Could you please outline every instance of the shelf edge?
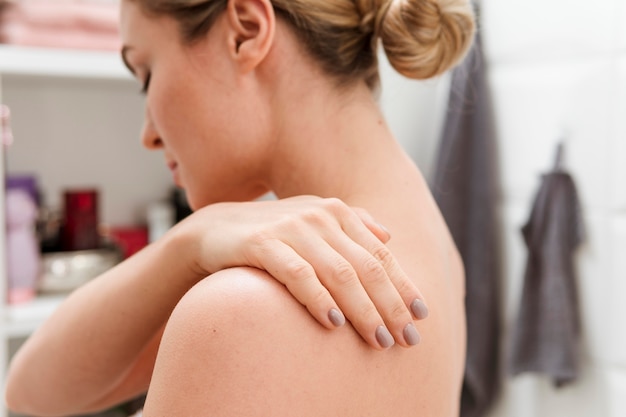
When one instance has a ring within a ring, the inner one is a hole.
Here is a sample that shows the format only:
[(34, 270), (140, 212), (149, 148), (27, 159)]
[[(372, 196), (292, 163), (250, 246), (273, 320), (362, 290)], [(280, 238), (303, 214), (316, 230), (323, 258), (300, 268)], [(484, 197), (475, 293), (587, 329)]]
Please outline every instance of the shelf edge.
[(131, 74), (125, 67), (119, 54), (113, 51), (96, 51), (27, 47), (11, 45), (0, 45), (0, 75), (34, 76), (43, 77), (66, 77), (113, 80), (132, 80)]

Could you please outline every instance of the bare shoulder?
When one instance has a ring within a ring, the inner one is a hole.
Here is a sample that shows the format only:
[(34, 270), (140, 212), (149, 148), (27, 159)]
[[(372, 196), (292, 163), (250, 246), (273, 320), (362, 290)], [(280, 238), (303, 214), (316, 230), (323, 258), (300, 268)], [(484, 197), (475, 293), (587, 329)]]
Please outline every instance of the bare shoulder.
[(427, 376), (428, 350), (421, 355), (419, 348), (406, 349), (398, 347), (382, 352), (370, 348), (348, 324), (341, 329), (330, 331), (318, 324), (300, 304), (282, 286), (264, 272), (250, 268), (233, 268), (213, 275), (196, 286), (184, 297), (174, 311), (164, 333), (148, 395), (144, 417), (187, 416), (298, 416), (302, 417), (326, 415), (358, 416), (413, 415), (416, 407), (427, 405), (420, 402), (418, 388)]
[(330, 333), (311, 318), (305, 308), (292, 298), (282, 285), (263, 272), (250, 268), (233, 268), (215, 274), (195, 286), (180, 302), (170, 318), (162, 340), (144, 413), (144, 417), (171, 416), (230, 416), (293, 415), (292, 402), (300, 398), (299, 387), (304, 389), (304, 380), (317, 359), (312, 350)]

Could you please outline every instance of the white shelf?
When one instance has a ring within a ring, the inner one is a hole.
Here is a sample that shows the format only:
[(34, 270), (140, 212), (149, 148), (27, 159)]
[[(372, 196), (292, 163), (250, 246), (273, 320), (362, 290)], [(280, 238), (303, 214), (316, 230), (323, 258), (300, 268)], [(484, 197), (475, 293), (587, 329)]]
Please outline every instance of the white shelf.
[(46, 295), (40, 296), (31, 301), (15, 305), (7, 305), (6, 310), (6, 316), (3, 330), (7, 338), (15, 338), (28, 336), (46, 319), (50, 316), (68, 295)]
[(132, 80), (131, 75), (124, 65), (119, 53), (111, 51), (95, 51), (26, 47), (7, 45), (0, 45), (0, 74), (8, 75), (54, 77), (64, 77), (113, 80)]

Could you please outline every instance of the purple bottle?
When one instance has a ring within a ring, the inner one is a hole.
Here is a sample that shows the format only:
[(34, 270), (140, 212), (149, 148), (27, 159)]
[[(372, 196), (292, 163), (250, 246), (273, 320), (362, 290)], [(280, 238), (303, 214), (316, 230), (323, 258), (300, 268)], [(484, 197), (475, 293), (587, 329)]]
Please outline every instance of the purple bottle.
[(35, 229), (37, 214), (37, 206), (27, 191), (19, 188), (7, 189), (6, 198), (7, 239), (8, 277), (8, 301), (12, 304), (28, 301), (34, 298), (41, 265), (39, 249)]

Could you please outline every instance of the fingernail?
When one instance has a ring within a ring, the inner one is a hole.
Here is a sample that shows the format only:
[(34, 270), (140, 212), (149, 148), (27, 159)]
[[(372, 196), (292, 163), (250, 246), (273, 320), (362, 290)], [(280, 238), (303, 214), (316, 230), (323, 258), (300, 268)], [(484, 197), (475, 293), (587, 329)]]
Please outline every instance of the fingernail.
[(418, 344), (420, 341), (420, 336), (417, 330), (412, 323), (410, 323), (405, 326), (403, 333), (406, 343), (412, 346)]
[(337, 327), (342, 327), (345, 323), (345, 318), (343, 314), (338, 310), (334, 308), (333, 308), (329, 311), (328, 315), (329, 319), (332, 323), (334, 325)]
[(419, 299), (415, 299), (411, 304), (410, 307), (415, 317), (419, 320), (425, 319), (428, 315), (429, 314), (428, 309), (423, 301)]
[(388, 348), (394, 345), (395, 342), (392, 336), (385, 326), (381, 325), (377, 327), (375, 334), (377, 340), (380, 345), (384, 348)]
[(377, 224), (379, 227), (380, 228), (386, 233), (390, 236), (391, 236), (390, 232), (389, 231), (385, 226), (380, 223), (377, 222)]

